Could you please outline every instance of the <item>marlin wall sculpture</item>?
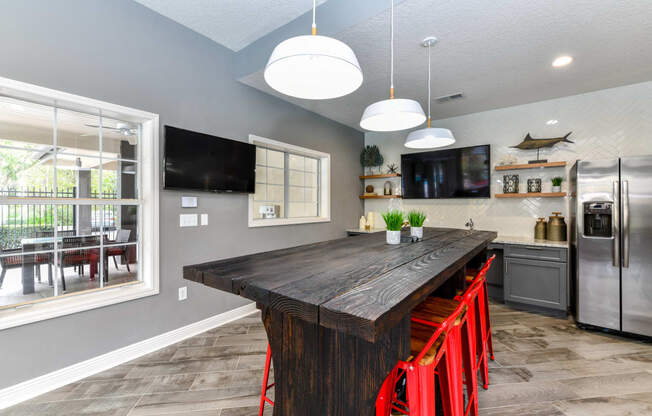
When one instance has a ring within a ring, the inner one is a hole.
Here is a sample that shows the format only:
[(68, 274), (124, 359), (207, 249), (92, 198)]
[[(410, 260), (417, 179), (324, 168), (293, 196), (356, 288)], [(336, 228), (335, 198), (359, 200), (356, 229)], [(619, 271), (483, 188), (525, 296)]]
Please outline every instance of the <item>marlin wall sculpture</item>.
[(537, 149), (537, 160), (530, 161), (527, 163), (544, 163), (548, 160), (539, 160), (539, 149), (547, 147), (551, 147), (560, 142), (575, 143), (567, 139), (573, 133), (569, 131), (569, 133), (562, 137), (552, 138), (544, 138), (538, 139), (532, 138), (530, 134), (528, 133), (522, 142), (515, 146), (511, 147), (520, 149), (525, 150)]

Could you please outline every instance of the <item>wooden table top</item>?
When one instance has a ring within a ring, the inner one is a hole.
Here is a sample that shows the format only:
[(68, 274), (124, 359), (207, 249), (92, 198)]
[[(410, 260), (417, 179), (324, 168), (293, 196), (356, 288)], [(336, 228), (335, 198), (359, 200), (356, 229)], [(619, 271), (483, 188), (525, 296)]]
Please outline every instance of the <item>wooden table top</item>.
[(421, 301), (482, 250), (498, 235), (494, 232), (444, 228), (425, 228), (423, 241), (395, 245), (385, 244), (385, 233), (362, 235), (183, 267), (184, 278), (239, 295), (313, 323), (356, 335), (373, 343), (395, 325)]

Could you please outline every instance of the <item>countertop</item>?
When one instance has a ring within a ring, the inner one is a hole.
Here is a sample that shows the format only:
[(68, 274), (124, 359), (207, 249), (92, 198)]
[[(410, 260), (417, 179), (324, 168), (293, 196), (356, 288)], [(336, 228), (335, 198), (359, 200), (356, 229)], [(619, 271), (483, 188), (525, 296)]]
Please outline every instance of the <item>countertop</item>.
[(452, 271), (457, 270), (482, 251), (496, 236), (496, 232), (443, 228), (425, 228), (423, 240), (415, 243), (386, 244), (384, 234), (376, 233), (361, 235), (355, 238), (344, 238), (184, 267), (184, 278), (202, 283), (207, 286), (237, 294), (284, 313), (289, 313), (305, 321), (339, 331), (347, 332), (373, 343), (403, 319), (404, 315), (418, 304), (429, 294), (451, 277)]
[[(568, 248), (568, 241), (562, 242), (546, 240), (536, 240), (530, 237), (516, 236), (511, 236), (499, 234), (497, 238), (492, 243), (509, 244), (514, 244), (538, 246), (560, 248)], [(347, 232), (363, 234), (371, 234), (385, 231), (385, 229), (379, 229), (374, 229), (369, 230), (351, 229), (346, 229)]]
[(375, 228), (373, 229), (368, 230), (362, 229), (347, 229), (346, 232), (349, 233), (369, 234), (385, 231), (385, 229)]
[(499, 234), (497, 238), (492, 243), (513, 244), (539, 246), (561, 248), (568, 248), (568, 241), (563, 242), (544, 240), (537, 240), (533, 238), (529, 237), (515, 236), (508, 236)]

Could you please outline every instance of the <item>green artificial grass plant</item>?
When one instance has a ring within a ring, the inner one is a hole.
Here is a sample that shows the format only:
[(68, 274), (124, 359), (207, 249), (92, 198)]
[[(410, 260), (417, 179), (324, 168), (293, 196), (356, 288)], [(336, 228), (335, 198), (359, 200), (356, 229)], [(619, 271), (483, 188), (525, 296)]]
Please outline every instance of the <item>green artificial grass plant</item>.
[(410, 211), (407, 216), (408, 220), (409, 223), (411, 227), (422, 227), (426, 219), (426, 215), (424, 212), (416, 211)]
[(381, 214), (384, 220), (388, 231), (400, 231), (402, 227), (404, 219), (402, 212), (398, 210), (392, 210)]

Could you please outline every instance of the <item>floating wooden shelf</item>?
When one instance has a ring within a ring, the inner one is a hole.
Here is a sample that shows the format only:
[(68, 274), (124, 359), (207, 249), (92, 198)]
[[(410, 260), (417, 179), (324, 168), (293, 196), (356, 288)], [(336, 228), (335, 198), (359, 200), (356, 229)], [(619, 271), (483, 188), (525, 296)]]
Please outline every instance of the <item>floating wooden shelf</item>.
[(398, 198), (402, 198), (402, 196), (400, 195), (362, 195), (361, 194), (360, 199), (387, 199)]
[(401, 174), (395, 173), (397, 174), (392, 174), (394, 173), (390, 174), (386, 174), (368, 175), (362, 175), (361, 174), (360, 179), (377, 179), (384, 178), (401, 177)]
[(538, 163), (528, 164), (519, 164), (513, 165), (495, 166), (495, 171), (513, 170), (528, 169), (543, 168), (562, 167), (566, 166), (567, 162), (565, 161), (561, 161), (557, 162)]
[(507, 193), (495, 194), (495, 198), (529, 198), (550, 197), (565, 197), (568, 195), (564, 192), (556, 192), (554, 193)]

